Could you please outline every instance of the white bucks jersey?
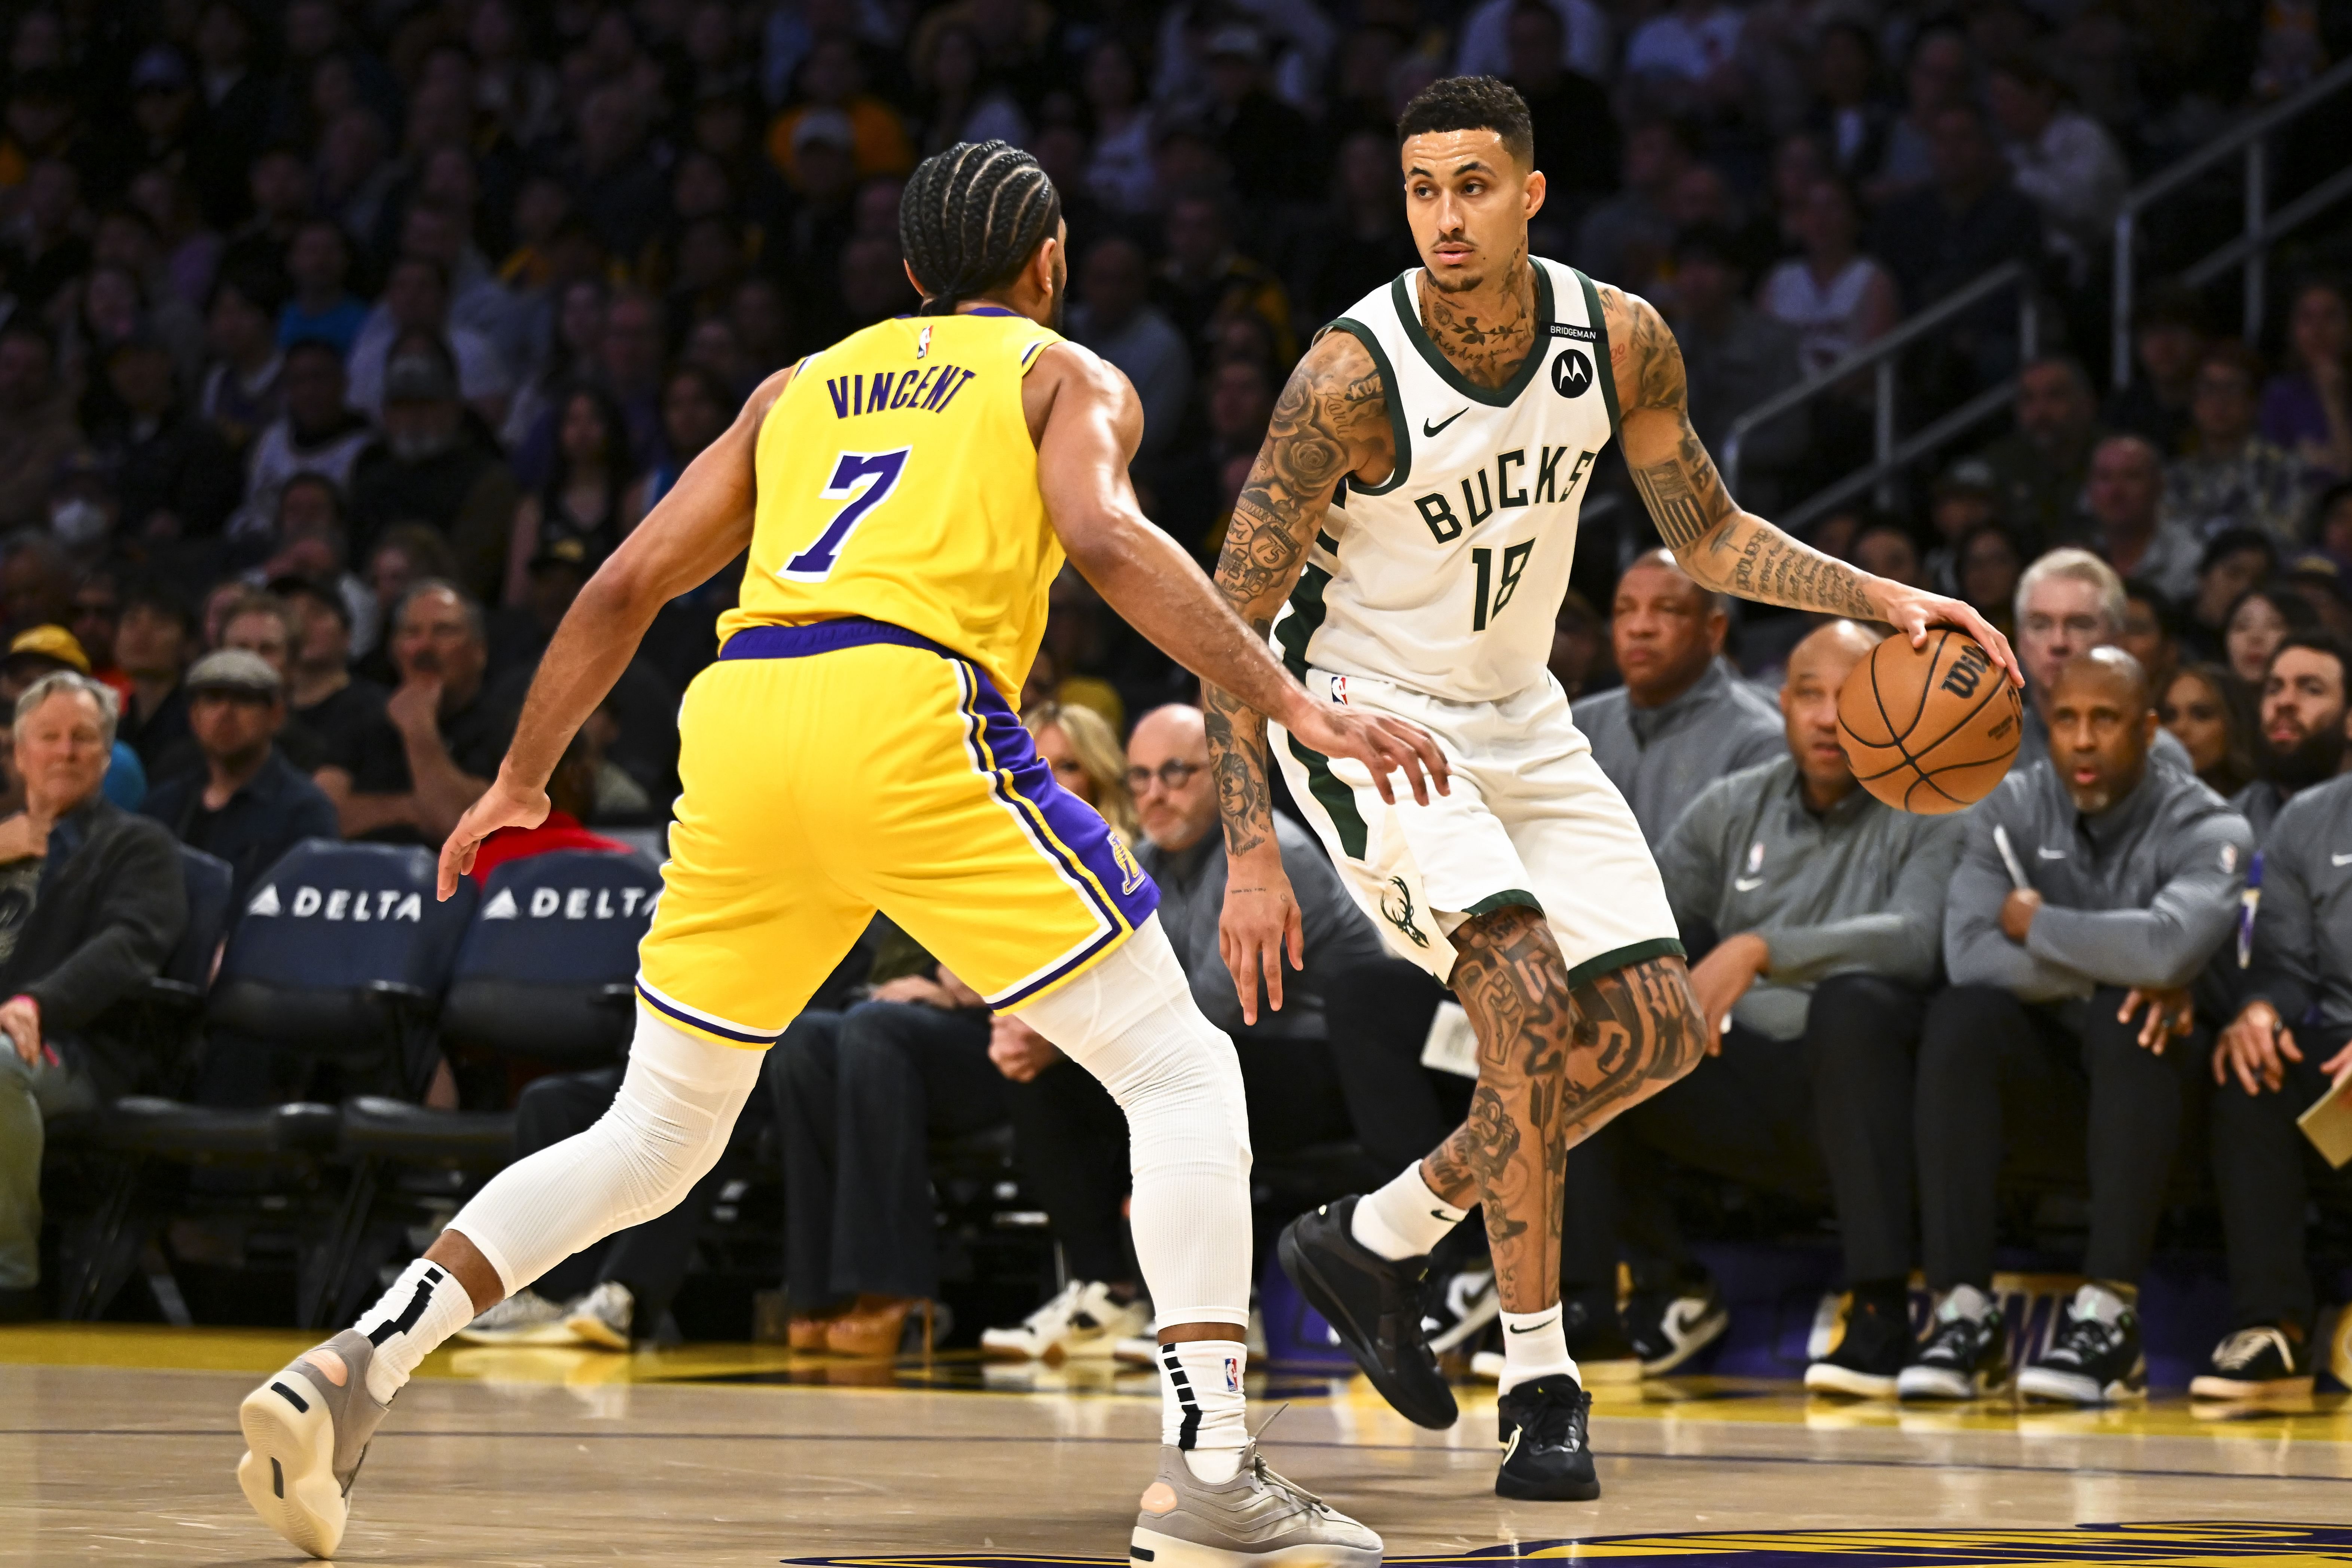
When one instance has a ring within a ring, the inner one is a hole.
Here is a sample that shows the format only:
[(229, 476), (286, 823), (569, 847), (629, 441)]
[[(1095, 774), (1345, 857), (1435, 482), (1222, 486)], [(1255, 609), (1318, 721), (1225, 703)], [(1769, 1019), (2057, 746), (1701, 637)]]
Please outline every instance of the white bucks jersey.
[(1599, 453), (1616, 428), (1615, 392), (1599, 301), (1589, 280), (1574, 269), (1536, 258), (1537, 342), (1518, 372), (1502, 387), (1486, 388), (1467, 379), (1430, 339), (1418, 314), (1417, 268), (1364, 299), (1332, 326), (1360, 338), (1378, 364), (1397, 456), (1392, 476), (1378, 487), (1346, 481), (1312, 547), (1300, 582), (1273, 629), (1276, 647), (1292, 669), (1368, 676), (1451, 701), (1496, 701), (1542, 680), (1574, 557), (1580, 508)]

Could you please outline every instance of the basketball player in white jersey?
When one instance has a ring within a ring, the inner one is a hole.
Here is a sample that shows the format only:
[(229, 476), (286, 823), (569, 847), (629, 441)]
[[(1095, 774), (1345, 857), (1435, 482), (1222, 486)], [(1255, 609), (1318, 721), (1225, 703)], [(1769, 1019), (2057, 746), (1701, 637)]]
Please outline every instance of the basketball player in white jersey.
[(1261, 975), (1276, 1007), (1284, 961), (1300, 962), (1303, 932), (1272, 832), (1268, 768), (1280, 765), (1291, 794), (1392, 948), (1453, 986), (1476, 1031), (1481, 1073), (1467, 1121), (1441, 1146), (1379, 1191), (1305, 1215), (1282, 1233), (1280, 1260), (1399, 1412), (1427, 1426), (1451, 1426), (1457, 1408), (1422, 1334), (1420, 1290), (1430, 1248), (1475, 1205), (1484, 1205), (1505, 1327), (1499, 1495), (1581, 1500), (1600, 1495), (1585, 1430), (1589, 1403), (1564, 1341), (1559, 1285), (1563, 1155), (1570, 1145), (1692, 1068), (1707, 1047), (1673, 915), (1635, 818), (1594, 763), (1546, 661), (1574, 555), (1578, 510), (1600, 452), (1613, 436), (1666, 545), (1702, 588), (1894, 626), (1919, 644), (1936, 623), (1963, 627), (2019, 679), (2007, 642), (1968, 605), (1872, 576), (1812, 550), (1734, 504), (1686, 417), (1684, 367), (1674, 338), (1649, 303), (1528, 252), (1528, 223), (1545, 200), (1524, 102), (1499, 80), (1454, 77), (1423, 90), (1399, 121), (1405, 205), (1423, 265), (1361, 300), (1318, 338), (1287, 384), (1225, 540), (1216, 578), (1230, 602), (1272, 641), (1313, 697), (1415, 721), (1436, 736), (1452, 766), (1453, 793), (1424, 805), (1384, 801), (1365, 767), (1319, 754), (1223, 691), (1210, 691), (1210, 738), (1231, 862), (1222, 945), (1253, 1023)]

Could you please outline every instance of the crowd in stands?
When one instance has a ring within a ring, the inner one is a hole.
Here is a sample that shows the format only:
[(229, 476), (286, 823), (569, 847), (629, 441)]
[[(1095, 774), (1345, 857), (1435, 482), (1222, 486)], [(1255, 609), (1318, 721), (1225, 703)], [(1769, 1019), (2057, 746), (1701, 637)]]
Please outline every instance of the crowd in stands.
[[(1147, 414), (1134, 475), (1152, 515), (1207, 565), (1300, 345), (1414, 261), (1391, 151), (1397, 106), (1451, 70), (1499, 74), (1527, 98), (1549, 187), (1534, 247), (1656, 300), (1679, 334), (1702, 437), (2005, 261), (2023, 262), (2057, 309), (2028, 363), (2002, 309), (1964, 316), (1903, 366), (1906, 399), (1930, 410), (2015, 373), (2014, 427), (1934, 471), (1911, 508), (1833, 512), (1810, 537), (1873, 571), (1961, 595), (2016, 635), (2032, 679), (2020, 783), (1965, 821), (1900, 821), (1856, 793), (1831, 751), (1825, 705), (1862, 635), (1706, 598), (1645, 542), (1637, 508), (1590, 518), (1552, 667), (1667, 870), (1703, 1000), (1729, 1024), (1719, 1058), (1576, 1156), (1564, 1276), (1593, 1367), (1679, 1365), (1722, 1321), (1654, 1172), (1664, 1161), (1832, 1202), (1854, 1293), (1843, 1385), (1877, 1389), (1913, 1264), (1937, 1291), (1946, 1372), (1978, 1351), (2002, 1147), (2077, 1148), (2083, 1121), (2125, 1129), (2093, 1146), (2089, 1322), (2117, 1343), (2184, 1125), (2210, 1112), (2243, 1328), (2227, 1355), (2310, 1363), (2293, 1117), (2352, 1026), (2319, 863), (2286, 874), (2233, 942), (2237, 885), (2283, 826), (2334, 808), (2352, 625), (2352, 315), (2325, 235), (2298, 256), (2264, 342), (2227, 336), (2217, 294), (2161, 282), (2138, 296), (2129, 385), (2103, 387), (2105, 243), (2128, 185), (2316, 76), (2350, 44), (2328, 7), (1850, 0), (1098, 0), (183, 1), (0, 7), (0, 699), (16, 721), (0, 789), (0, 1310), (33, 1309), (43, 1117), (173, 1082), (110, 1043), (103, 1016), (161, 963), (184, 922), (173, 840), (229, 862), (240, 897), (290, 845), (319, 836), (436, 845), (497, 769), (533, 666), (574, 595), (770, 373), (865, 324), (911, 310), (895, 215), (912, 163), (963, 138), (1006, 137), (1054, 175), (1070, 224), (1071, 331), (1129, 375)], [(1098, 1085), (895, 932), (874, 932), (772, 1053), (794, 1343), (887, 1350), (937, 1290), (926, 1143), (1009, 1122), (1073, 1284), (991, 1348), (1022, 1353), (1139, 1332), (1148, 1317), (1122, 1233), (1124, 1131)], [(1136, 844), (1205, 1010), (1238, 1039), (1260, 1155), (1345, 1142), (1386, 1171), (1433, 1145), (1461, 1113), (1464, 1080), (1420, 1065), (1443, 994), (1389, 957), (1302, 835), (1283, 841), (1308, 914), (1309, 964), (1282, 1009), (1243, 1023), (1213, 936), (1223, 870), (1192, 684), (1066, 575), (1021, 704), (1058, 775)], [(675, 710), (735, 591), (729, 573), (670, 605), (558, 773), (560, 815), (531, 845), (623, 848), (595, 830), (659, 829), (677, 792)], [(688, 1266), (698, 1196), (505, 1308), (511, 1331), (648, 1332)], [(1748, 434), (1740, 497), (1769, 512), (1866, 453), (1871, 415), (1858, 390)], [(1996, 820), (2021, 845), (2071, 808), (2084, 860), (2133, 859), (2021, 908), (1987, 837)], [(605, 1070), (536, 1079), (518, 1102), (526, 1150), (593, 1120), (617, 1081)], [(2105, 1008), (2195, 982), (2194, 1032), (2158, 1060)], [(2093, 721), (2139, 689), (2102, 647), (2131, 652), (2161, 730)], [(2053, 1126), (2001, 1124), (2021, 1083)], [(2206, 860), (2169, 868), (2168, 832)]]

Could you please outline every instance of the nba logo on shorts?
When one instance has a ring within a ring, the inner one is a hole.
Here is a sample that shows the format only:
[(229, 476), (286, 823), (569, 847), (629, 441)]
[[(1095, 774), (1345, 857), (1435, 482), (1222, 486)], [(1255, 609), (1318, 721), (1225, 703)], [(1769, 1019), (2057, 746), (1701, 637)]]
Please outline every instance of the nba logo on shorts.
[(1223, 1368), (1226, 1389), (1227, 1393), (1239, 1393), (1241, 1389), (1239, 1358), (1223, 1358)]

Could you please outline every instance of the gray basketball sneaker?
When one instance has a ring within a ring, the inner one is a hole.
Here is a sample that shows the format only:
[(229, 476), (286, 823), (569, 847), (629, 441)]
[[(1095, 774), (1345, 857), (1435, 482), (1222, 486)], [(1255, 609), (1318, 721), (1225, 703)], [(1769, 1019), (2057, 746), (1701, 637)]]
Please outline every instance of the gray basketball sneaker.
[(238, 1464), (238, 1481), (247, 1500), (265, 1521), (292, 1544), (316, 1557), (333, 1556), (348, 1519), (347, 1497), (371, 1438), (388, 1409), (369, 1394), (366, 1378), (375, 1346), (357, 1330), (346, 1330), (297, 1359), (242, 1401), (238, 1417), (249, 1448)]
[(1384, 1557), (1381, 1537), (1269, 1468), (1253, 1443), (1243, 1450), (1237, 1474), (1223, 1485), (1209, 1485), (1194, 1476), (1181, 1449), (1164, 1445), (1158, 1476), (1143, 1494), (1129, 1554), (1132, 1563), (1156, 1568), (1378, 1568)]

